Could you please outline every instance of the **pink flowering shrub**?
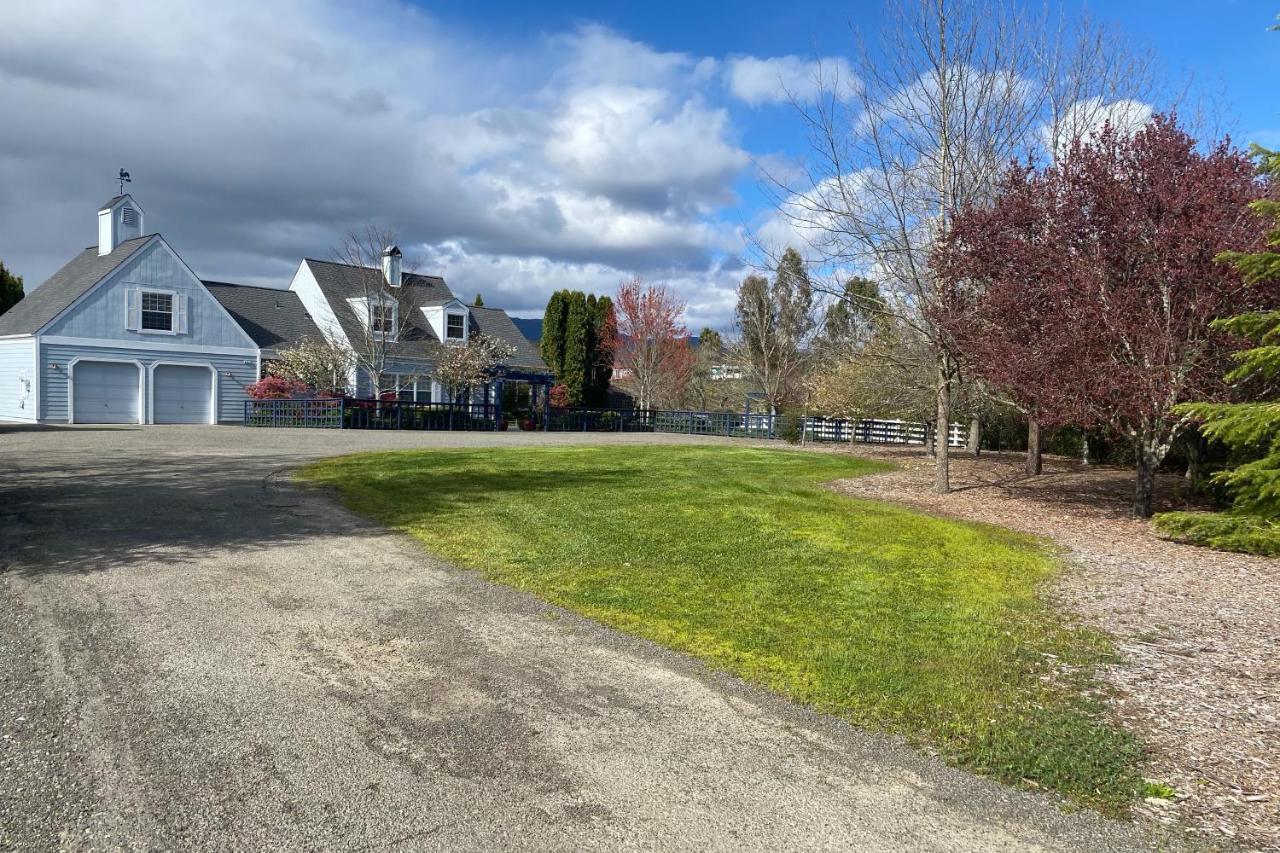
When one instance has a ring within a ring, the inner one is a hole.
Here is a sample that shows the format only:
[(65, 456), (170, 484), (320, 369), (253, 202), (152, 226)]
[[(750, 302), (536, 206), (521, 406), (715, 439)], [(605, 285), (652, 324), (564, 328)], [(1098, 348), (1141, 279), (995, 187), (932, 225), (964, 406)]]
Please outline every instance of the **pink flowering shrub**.
[(308, 396), (310, 389), (304, 383), (275, 376), (267, 376), (255, 383), (245, 386), (246, 393), (253, 399), (261, 400), (280, 399)]

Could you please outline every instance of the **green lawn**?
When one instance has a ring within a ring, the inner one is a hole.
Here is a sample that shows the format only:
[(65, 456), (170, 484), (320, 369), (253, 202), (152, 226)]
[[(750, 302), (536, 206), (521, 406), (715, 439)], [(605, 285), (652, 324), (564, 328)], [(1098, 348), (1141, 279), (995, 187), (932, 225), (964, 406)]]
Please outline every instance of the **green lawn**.
[(1143, 783), (1138, 773), (1139, 747), (1090, 701), (1090, 667), (1109, 653), (1104, 637), (1068, 626), (1037, 598), (1037, 590), (1061, 565), (1034, 539), (991, 527), (945, 520), (880, 503), (850, 499), (820, 488), (827, 481), (881, 470), (876, 463), (835, 455), (725, 447), (630, 447), (401, 452), (357, 455), (314, 464), (302, 476), (338, 489), (350, 507), (418, 537), (432, 553), (610, 625), (698, 656), (718, 667), (863, 726), (901, 733), (958, 763), (1004, 780), (1054, 789), (1105, 811), (1120, 812)]

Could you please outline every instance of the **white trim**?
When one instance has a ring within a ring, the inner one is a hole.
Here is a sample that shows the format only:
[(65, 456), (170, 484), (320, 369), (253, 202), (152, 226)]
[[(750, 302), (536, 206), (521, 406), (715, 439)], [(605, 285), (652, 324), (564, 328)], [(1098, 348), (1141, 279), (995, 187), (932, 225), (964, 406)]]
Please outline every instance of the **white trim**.
[(211, 373), (210, 419), (208, 423), (215, 426), (218, 422), (219, 388), (218, 369), (210, 362), (201, 363), (166, 361), (156, 361), (149, 365), (147, 369), (148, 376), (147, 381), (148, 386), (146, 423), (154, 425), (154, 391), (155, 387), (154, 376), (155, 368), (159, 366), (194, 367), (207, 367)]
[(42, 403), (41, 396), (41, 365), (40, 352), (41, 346), (38, 338), (33, 338), (33, 385), (35, 401), (34, 412), (36, 422), (40, 419)]
[(0, 344), (25, 338), (33, 338), (35, 333), (20, 333), (22, 334), (0, 335)]
[(144, 392), (145, 380), (145, 369), (142, 363), (135, 359), (130, 359), (103, 357), (85, 357), (75, 356), (67, 362), (67, 424), (75, 424), (74, 411), (74, 368), (80, 361), (91, 362), (102, 362), (134, 364), (139, 370), (138, 395), (138, 425), (146, 423), (145, 412), (146, 401)]
[[(180, 292), (153, 287), (149, 287), (137, 282), (130, 282), (126, 280), (126, 284), (137, 284), (139, 310), (138, 321), (138, 327), (135, 331), (140, 334), (176, 336), (178, 333), (178, 301), (181, 296)], [(143, 297), (148, 294), (157, 295), (166, 295), (170, 297), (170, 329), (148, 329), (143, 327), (142, 316), (144, 312), (143, 303)]]
[(260, 355), (260, 348), (248, 348), (218, 347), (174, 343), (88, 338), (69, 336), (39, 336), (39, 341), (52, 345), (89, 346), (97, 348), (112, 348), (179, 352), (197, 354), (252, 355)]
[(350, 350), (354, 349), (349, 338), (336, 315), (334, 307), (323, 290), (319, 285), (308, 259), (303, 259), (290, 282), (288, 290), (297, 294), (304, 307), (310, 315), (324, 338), (332, 344), (336, 344)]

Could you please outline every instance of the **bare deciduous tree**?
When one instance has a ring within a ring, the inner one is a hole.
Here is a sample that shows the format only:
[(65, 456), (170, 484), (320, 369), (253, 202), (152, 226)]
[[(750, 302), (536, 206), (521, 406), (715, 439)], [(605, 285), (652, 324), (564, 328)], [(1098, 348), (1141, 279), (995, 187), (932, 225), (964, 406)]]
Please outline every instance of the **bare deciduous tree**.
[[(860, 42), (855, 53), (855, 79), (839, 79), (819, 70), (821, 93), (813, 102), (792, 100), (809, 132), (813, 157), (796, 175), (769, 177), (779, 210), (841, 282), (828, 291), (837, 297), (850, 270), (863, 274), (879, 284), (884, 310), (927, 346), (931, 360), (935, 420), (941, 435), (948, 429), (959, 364), (945, 333), (931, 320), (942, 286), (930, 269), (929, 256), (956, 211), (988, 202), (1009, 163), (1041, 156), (1055, 147), (1063, 133), (1074, 135), (1098, 125), (1118, 110), (1138, 107), (1119, 103), (1122, 93), (1143, 96), (1149, 63), (1131, 60), (1118, 39), (1085, 23), (1053, 26), (1045, 14), (1029, 12), (1011, 0), (995, 3), (972, 0), (900, 0), (890, 6), (876, 50)], [(934, 489), (949, 492), (949, 462), (946, 441), (938, 444)]]
[(353, 307), (357, 318), (355, 339), (351, 341), (352, 356), (358, 371), (363, 371), (369, 378), (375, 395), (388, 389), (387, 376), (393, 372), (405, 376), (404, 370), (388, 371), (388, 365), (394, 355), (398, 343), (414, 330), (412, 320), (415, 307), (405, 296), (403, 286), (404, 278), (413, 273), (413, 264), (406, 265), (401, 251), (396, 244), (396, 233), (373, 223), (347, 233), (333, 254), (338, 262), (353, 268), (358, 304)]

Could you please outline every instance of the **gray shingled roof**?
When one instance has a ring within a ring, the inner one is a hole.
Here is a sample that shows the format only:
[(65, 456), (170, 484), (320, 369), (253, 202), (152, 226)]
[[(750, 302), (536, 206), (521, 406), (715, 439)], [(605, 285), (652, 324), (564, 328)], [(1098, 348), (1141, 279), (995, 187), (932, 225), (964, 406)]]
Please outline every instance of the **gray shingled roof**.
[[(363, 339), (360, 319), (348, 301), (384, 292), (381, 269), (359, 267), (335, 262), (305, 259), (348, 339), (354, 346)], [(387, 347), (387, 356), (422, 359), (430, 357), (431, 345), (439, 342), (421, 310), (416, 310), (454, 297), (442, 278), (405, 273), (397, 293), (401, 304), (400, 311), (408, 325), (398, 341)]]
[(100, 206), (99, 211), (100, 212), (107, 210), (114, 206), (119, 201), (125, 197), (125, 195), (117, 195), (108, 200), (107, 202)]
[[(455, 298), (442, 277), (405, 273), (397, 293), (401, 303), (400, 311), (410, 326), (396, 343), (387, 348), (390, 357), (431, 359), (433, 345), (439, 341), (420, 308), (440, 305)], [(358, 267), (334, 262), (305, 259), (349, 340), (354, 344), (362, 339), (361, 321), (347, 300), (383, 292), (381, 269)], [(516, 349), (508, 367), (541, 372), (548, 371), (537, 351), (523, 336), (503, 310), (471, 307), (470, 311), (474, 329), (482, 334), (501, 339)]]
[(108, 255), (99, 255), (97, 245), (89, 247), (75, 257), (42, 284), (30, 292), (19, 302), (0, 317), (0, 335), (34, 334), (105, 277), (115, 270), (145, 244), (158, 235), (147, 235), (122, 242)]
[(520, 331), (506, 312), (500, 309), (473, 306), (469, 308), (473, 330), (486, 337), (500, 340), (512, 347), (515, 351), (513, 356), (506, 360), (506, 366), (535, 372), (549, 372), (538, 351)]
[(214, 281), (203, 281), (204, 286), (228, 312), (262, 350), (263, 358), (274, 358), (278, 349), (295, 345), (304, 339), (323, 340), (323, 336), (294, 291)]

